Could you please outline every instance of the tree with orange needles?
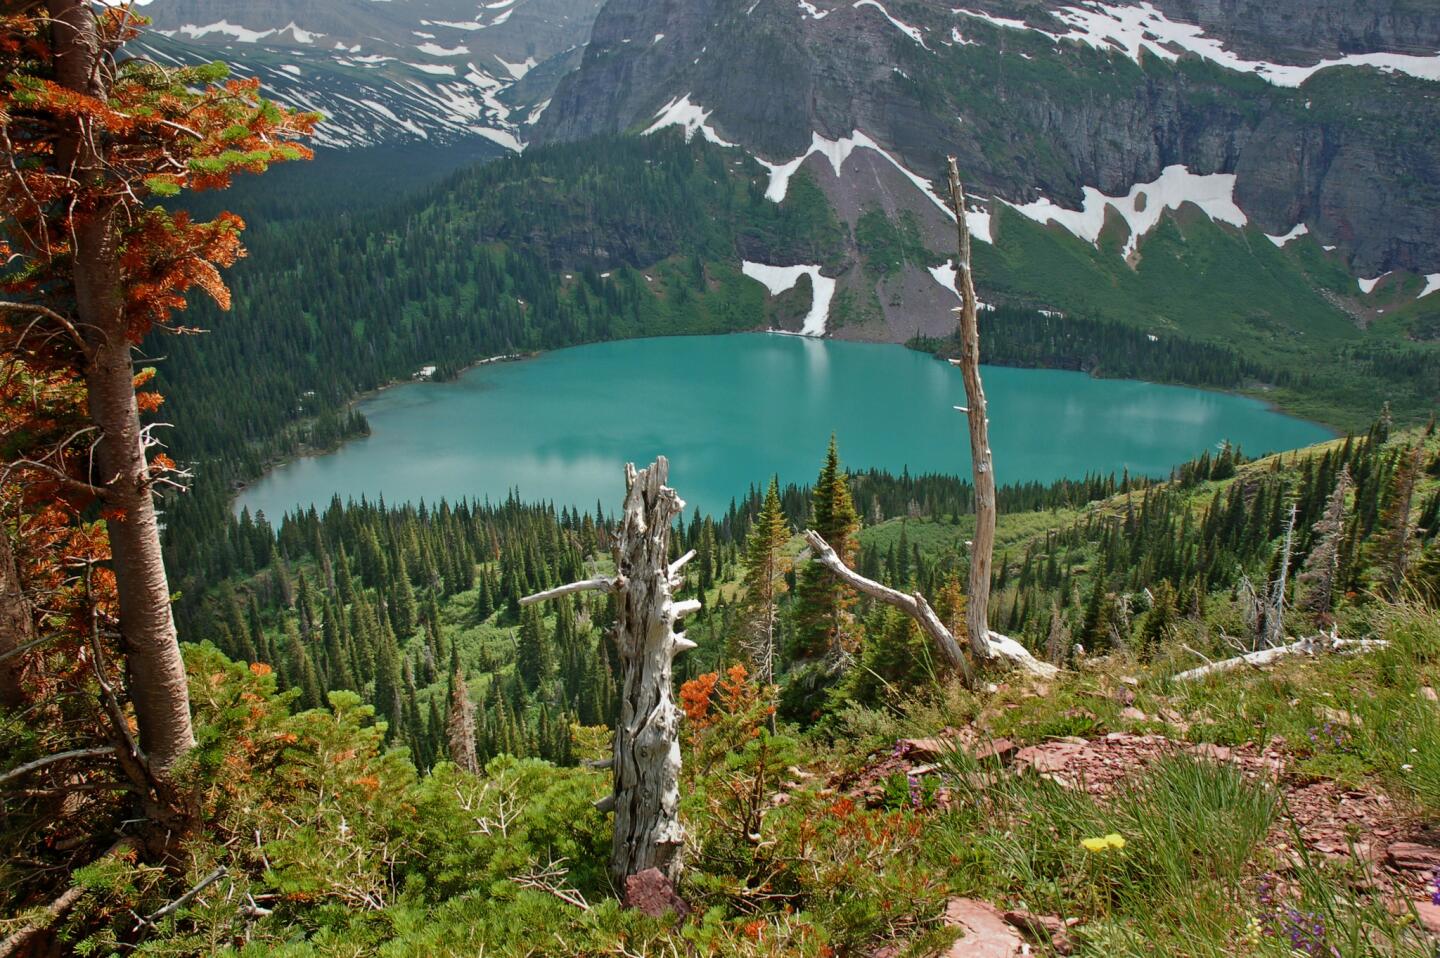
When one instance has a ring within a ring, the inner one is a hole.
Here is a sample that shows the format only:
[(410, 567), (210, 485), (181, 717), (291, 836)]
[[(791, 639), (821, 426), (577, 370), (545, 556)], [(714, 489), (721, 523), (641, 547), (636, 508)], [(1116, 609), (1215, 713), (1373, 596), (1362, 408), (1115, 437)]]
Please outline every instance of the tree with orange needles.
[(240, 218), (227, 213), (203, 223), (156, 203), (187, 190), (224, 189), (237, 172), (261, 173), (272, 163), (311, 157), (296, 141), (310, 133), (319, 117), (287, 111), (261, 98), (257, 80), (228, 80), (223, 64), (171, 69), (123, 53), (145, 21), (127, 5), (104, 7), (82, 0), (34, 0), (6, 6), (0, 24), (0, 213), (6, 246), (0, 249), (0, 332), (7, 360), (38, 381), (72, 381), (82, 423), (45, 445), (21, 442), (6, 449), (5, 483), (53, 490), (71, 504), (98, 504), (108, 537), (128, 698), (138, 727), (140, 760), (157, 791), (163, 792), (176, 763), (194, 744), (186, 683), (162, 558), (155, 498), (159, 486), (179, 487), (183, 476), (140, 417), (159, 408), (161, 396), (143, 388), (152, 371), (135, 372), (134, 349), (154, 329), (189, 332), (172, 321), (196, 286), (225, 308), (230, 298), (219, 271), (243, 255)]

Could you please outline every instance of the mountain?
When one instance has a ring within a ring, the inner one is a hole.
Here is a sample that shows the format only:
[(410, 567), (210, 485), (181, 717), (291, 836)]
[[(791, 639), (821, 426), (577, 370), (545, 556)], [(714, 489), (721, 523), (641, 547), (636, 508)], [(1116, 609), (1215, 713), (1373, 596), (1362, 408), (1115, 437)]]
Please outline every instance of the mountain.
[[(669, 127), (747, 152), (764, 166), (766, 195), (780, 202), (798, 169), (812, 174), (853, 236), (848, 261), (828, 274), (868, 309), (838, 334), (891, 340), (946, 330), (954, 300), (942, 254), (954, 246), (953, 226), (939, 194), (945, 155), (957, 155), (976, 204), (968, 218), (981, 247), (977, 272), (986, 301), (1062, 309), (1100, 309), (1091, 286), (1122, 287), (1143, 276), (1152, 242), (1175, 227), (1237, 259), (1247, 249), (1256, 261), (1243, 268), (1287, 273), (1303, 282), (1305, 296), (1265, 322), (1294, 337), (1316, 326), (1378, 326), (1413, 339), (1433, 335), (1440, 265), (1440, 9), (1418, 0), (1270, 0), (1157, 0), (1153, 3), (1103, 3), (1074, 0), (973, 0), (960, 7), (931, 0), (705, 0), (683, 4), (609, 0), (597, 19), (580, 69), (562, 79), (533, 139), (555, 143), (621, 131), (649, 133)], [(866, 238), (902, 236), (908, 229), (923, 252), (892, 271), (876, 270)], [(1057, 260), (1089, 259), (1078, 283), (1052, 275)], [(1232, 279), (1221, 272), (1206, 278), (1212, 287)]]
[(284, 104), (325, 113), (328, 119), (316, 139), (321, 146), (352, 147), (424, 142), (442, 147), (479, 136), (513, 152), (523, 148), (524, 128), (542, 113), (559, 78), (577, 64), (602, 0), (403, 0), (263, 0), (239, 4), (221, 0), (150, 0), (140, 10), (153, 21), (141, 51), (163, 62), (219, 59), (230, 63), (239, 75), (259, 75), (269, 93)]

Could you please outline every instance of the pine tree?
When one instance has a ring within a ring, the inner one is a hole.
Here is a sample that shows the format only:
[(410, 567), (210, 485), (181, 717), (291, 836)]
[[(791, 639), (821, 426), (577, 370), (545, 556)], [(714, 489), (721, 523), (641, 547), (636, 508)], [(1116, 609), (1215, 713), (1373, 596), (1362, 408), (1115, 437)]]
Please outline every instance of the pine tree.
[(775, 674), (775, 644), (779, 596), (783, 590), (786, 565), (782, 551), (790, 536), (781, 508), (777, 477), (772, 477), (760, 514), (752, 525), (746, 544), (745, 576), (746, 594), (746, 634), (742, 642), (754, 665), (756, 678), (763, 683), (773, 682)]
[(295, 623), (291, 621), (286, 623), (285, 631), (288, 656), (290, 664), (289, 675), (294, 687), (300, 690), (300, 707), (307, 710), (321, 707), (325, 702), (316, 668), (305, 644), (301, 638)]
[(1312, 528), (1314, 544), (1306, 560), (1298, 580), (1303, 590), (1300, 607), (1319, 617), (1328, 617), (1334, 608), (1334, 594), (1340, 570), (1341, 551), (1346, 527), (1346, 502), (1352, 483), (1349, 468), (1347, 464), (1342, 469), (1335, 486), (1326, 503), (1321, 517)]
[(387, 621), (382, 619), (379, 631), (380, 635), (376, 658), (373, 700), (377, 716), (388, 723), (387, 740), (393, 742), (400, 733), (405, 714), (403, 698), (403, 681), (399, 650), (393, 633)]
[(527, 606), (521, 612), (516, 661), (516, 671), (527, 689), (534, 690), (549, 678), (554, 668), (554, 655), (550, 640), (546, 633), (538, 606)]
[[(822, 566), (812, 561), (801, 571), (797, 588), (795, 627), (795, 650), (800, 657), (842, 652), (844, 632), (855, 597), (853, 591)], [(832, 433), (825, 461), (812, 493), (812, 526), (848, 566), (852, 563), (859, 523), (846, 474), (841, 470), (835, 437)]]
[(1152, 606), (1147, 614), (1141, 630), (1141, 644), (1151, 654), (1163, 643), (1173, 637), (1176, 622), (1179, 617), (1175, 590), (1169, 581), (1161, 580), (1153, 590)]
[(446, 723), (446, 741), (451, 761), (467, 773), (478, 774), (480, 767), (476, 746), (477, 733), (475, 707), (469, 696), (468, 686), (462, 671), (456, 670), (452, 675), (449, 713)]
[(1411, 514), (1415, 491), (1420, 471), (1422, 447), (1402, 451), (1392, 477), (1386, 504), (1379, 520), (1378, 533), (1372, 552), (1372, 561), (1376, 564), (1381, 593), (1392, 598), (1398, 596), (1405, 581), (1412, 550), (1413, 524)]

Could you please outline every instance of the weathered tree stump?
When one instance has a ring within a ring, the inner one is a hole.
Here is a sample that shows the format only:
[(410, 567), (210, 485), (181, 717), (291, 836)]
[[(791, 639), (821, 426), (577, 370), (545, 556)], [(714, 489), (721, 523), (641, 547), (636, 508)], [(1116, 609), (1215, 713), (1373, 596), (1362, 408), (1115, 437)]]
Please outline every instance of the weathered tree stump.
[(614, 793), (597, 807), (615, 812), (611, 873), (617, 888), (626, 888), (626, 878), (655, 868), (673, 884), (682, 872), (683, 830), (678, 816), (681, 757), (679, 745), (679, 712), (672, 695), (672, 662), (677, 655), (696, 646), (675, 628), (683, 617), (700, 609), (698, 600), (674, 601), (673, 593), (680, 585), (679, 571), (694, 553), (668, 564), (671, 526), (686, 504), (668, 485), (668, 460), (660, 458), (638, 473), (632, 463), (626, 466), (627, 492), (620, 526), (614, 538), (615, 577), (590, 579), (523, 599), (525, 605), (577, 591), (608, 590), (616, 595), (617, 618), (615, 628), (622, 691), (620, 719), (615, 731), (613, 755)]

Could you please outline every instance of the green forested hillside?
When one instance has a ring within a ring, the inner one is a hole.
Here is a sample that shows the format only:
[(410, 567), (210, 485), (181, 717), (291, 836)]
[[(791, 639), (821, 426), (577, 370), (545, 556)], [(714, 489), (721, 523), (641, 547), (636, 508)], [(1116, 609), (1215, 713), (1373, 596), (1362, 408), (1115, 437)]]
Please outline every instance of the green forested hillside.
[[(1360, 811), (1348, 827), (1411, 835), (1410, 818), (1440, 811), (1435, 707), (1419, 693), (1435, 683), (1440, 566), (1440, 437), (1379, 423), (1364, 435), (1253, 463), (1231, 449), (1186, 465), (1166, 484), (1110, 478), (1002, 491), (995, 623), (1069, 668), (1051, 683), (1011, 678), (983, 693), (956, 689), (913, 624), (884, 607), (847, 599), (839, 658), (805, 652), (809, 565), (791, 540), (780, 594), (781, 688), (772, 692), (743, 679), (757, 513), (769, 507), (755, 490), (724, 517), (687, 516), (673, 546), (698, 550), (684, 590), (704, 600), (679, 700), (687, 712), (683, 819), (692, 836), (684, 893), (698, 915), (679, 926), (618, 909), (599, 866), (609, 830), (592, 806), (605, 774), (575, 766), (602, 753), (615, 696), (603, 598), (519, 611), (518, 596), (605, 567), (610, 517), (518, 504), (383, 508), (364, 504), (287, 517), (276, 530), (243, 516), (226, 527), (223, 583), (186, 607), (185, 634), (214, 641), (245, 669), (208, 645), (188, 652), (203, 742), (195, 773), (205, 785), (208, 830), (235, 838), (189, 866), (195, 876), (223, 864), (222, 886), (257, 903), (234, 928), (233, 906), (206, 894), (147, 933), (139, 954), (463, 955), (612, 955), (681, 946), (735, 956), (864, 954), (887, 945), (935, 955), (961, 932), (942, 916), (946, 901), (965, 895), (1071, 920), (1063, 950), (1032, 936), (1035, 953), (1280, 957), (1300, 953), (1417, 958), (1429, 953), (1412, 879), (1382, 874), (1356, 892), (1364, 865), (1316, 803), (1342, 792)], [(845, 489), (862, 518), (854, 564), (867, 575), (933, 596), (955, 622), (971, 491), (953, 478), (851, 475)], [(1390, 646), (1182, 686), (1172, 674), (1258, 642), (1275, 598), (1294, 506), (1282, 636), (1325, 630)], [(137, 871), (120, 864), (95, 871), (93, 914), (155, 897)], [(775, 501), (786, 533), (836, 515), (836, 501), (793, 487)], [(480, 776), (454, 763), (472, 734)], [(103, 921), (86, 947), (114, 940)], [(778, 729), (767, 728), (768, 702), (780, 708)]]

